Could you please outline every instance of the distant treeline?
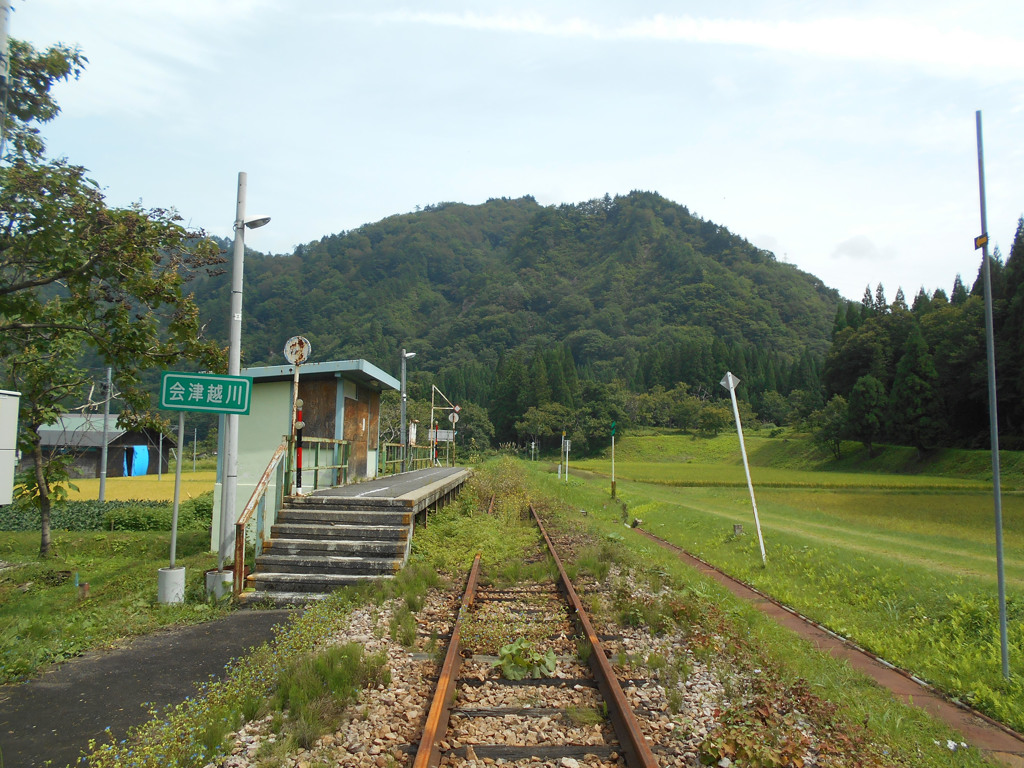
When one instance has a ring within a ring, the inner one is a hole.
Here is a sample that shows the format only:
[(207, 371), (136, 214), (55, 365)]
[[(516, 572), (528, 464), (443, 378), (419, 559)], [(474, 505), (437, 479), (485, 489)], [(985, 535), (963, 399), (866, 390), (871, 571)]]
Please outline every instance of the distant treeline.
[[(861, 303), (839, 307), (834, 321), (833, 342), (825, 360), (822, 376), (827, 398), (840, 397), (839, 406), (846, 404), (848, 436), (868, 444), (883, 441), (926, 448), (934, 446), (988, 447), (990, 438), (983, 272), (981, 268), (969, 292), (958, 275), (950, 294), (938, 289), (930, 296), (921, 289), (909, 307), (901, 289), (889, 304), (880, 283), (873, 294), (868, 286)], [(998, 388), (999, 433), (1003, 448), (1024, 449), (1024, 218), (1020, 218), (1008, 260), (1004, 264), (998, 252), (989, 259)]]

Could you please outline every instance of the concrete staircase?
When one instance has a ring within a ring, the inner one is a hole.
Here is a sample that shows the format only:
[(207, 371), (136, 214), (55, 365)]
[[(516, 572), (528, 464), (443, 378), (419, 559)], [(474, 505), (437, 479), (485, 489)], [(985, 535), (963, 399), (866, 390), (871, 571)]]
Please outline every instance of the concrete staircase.
[(246, 586), (256, 590), (242, 593), (246, 603), (300, 604), (324, 597), (339, 586), (392, 577), (406, 562), (410, 548), (414, 515), (410, 507), (395, 499), (348, 498), (313, 496), (297, 496), (287, 498), (256, 562), (255, 572), (248, 576)]

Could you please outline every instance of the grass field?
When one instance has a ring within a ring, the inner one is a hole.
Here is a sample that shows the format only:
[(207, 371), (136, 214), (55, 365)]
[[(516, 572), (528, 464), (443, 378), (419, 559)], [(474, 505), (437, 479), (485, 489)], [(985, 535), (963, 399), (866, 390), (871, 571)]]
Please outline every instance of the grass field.
[[(993, 499), (985, 477), (990, 471), (987, 452), (953, 452), (928, 462), (911, 461), (909, 474), (906, 454), (892, 456), (897, 472), (887, 472), (875, 457), (867, 471), (850, 472), (857, 462), (850, 458), (838, 472), (807, 443), (759, 438), (749, 441), (754, 489), (767, 552), (767, 568), (762, 565), (736, 436), (706, 440), (664, 435), (622, 440), (625, 461), (616, 461), (618, 496), (627, 503), (628, 518), (640, 518), (644, 528), (684, 548), (765, 591), (864, 646), (1020, 730), (1024, 729), (1024, 684), (1019, 668), (1024, 662), (1024, 497), (1010, 492), (1003, 497), (1005, 574), (1007, 587), (1011, 662), (1018, 672), (1007, 682), (1001, 676), (997, 608)], [(576, 468), (598, 473), (589, 482), (608, 487), (610, 460), (577, 461)], [(1019, 482), (1019, 456), (1010, 456), (1010, 483)], [(957, 478), (937, 474), (944, 464), (957, 466)], [(743, 525), (743, 535), (734, 535), (734, 524)]]

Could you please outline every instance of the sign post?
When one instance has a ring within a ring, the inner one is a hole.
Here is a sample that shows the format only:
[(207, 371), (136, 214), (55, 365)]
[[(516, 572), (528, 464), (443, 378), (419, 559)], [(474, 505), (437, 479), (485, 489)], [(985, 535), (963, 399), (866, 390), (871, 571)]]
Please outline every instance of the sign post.
[(766, 568), (766, 555), (752, 483), (749, 468), (735, 392), (735, 387), (740, 383), (739, 379), (728, 371), (720, 384), (730, 392), (733, 410), (736, 423), (747, 482), (752, 504), (760, 551), (763, 564)]
[(294, 485), (295, 494), (302, 495), (302, 431), (304, 424), (302, 413), (303, 402), (299, 397), (299, 366), (308, 360), (311, 353), (311, 343), (303, 336), (293, 336), (286, 342), (283, 352), (286, 360), (294, 366), (291, 423), (291, 432), (296, 444), (296, 477)]
[[(158, 579), (158, 601), (162, 603), (178, 603), (184, 600), (185, 567), (175, 567), (175, 560), (183, 452), (182, 447), (184, 436), (184, 411), (193, 411), (232, 414), (248, 414), (251, 406), (252, 379), (248, 377), (164, 371), (161, 377), (159, 408), (179, 411), (177, 454), (170, 557), (170, 568), (160, 568)], [(230, 512), (222, 508), (221, 540), (218, 545), (218, 551), (223, 552), (224, 517)], [(218, 571), (224, 571), (222, 564)]]

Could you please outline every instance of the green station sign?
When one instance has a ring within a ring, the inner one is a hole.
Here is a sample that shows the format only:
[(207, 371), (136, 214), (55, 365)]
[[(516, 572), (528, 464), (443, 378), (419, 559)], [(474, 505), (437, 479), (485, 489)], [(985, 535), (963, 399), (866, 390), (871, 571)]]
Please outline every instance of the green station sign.
[(163, 372), (161, 379), (160, 396), (160, 409), (237, 414), (243, 415), (248, 414), (251, 407), (252, 379), (247, 377), (197, 373)]

